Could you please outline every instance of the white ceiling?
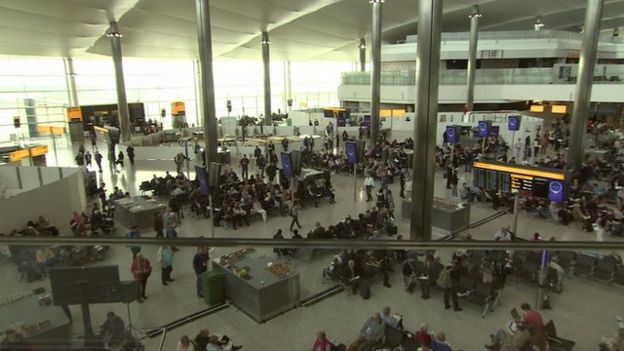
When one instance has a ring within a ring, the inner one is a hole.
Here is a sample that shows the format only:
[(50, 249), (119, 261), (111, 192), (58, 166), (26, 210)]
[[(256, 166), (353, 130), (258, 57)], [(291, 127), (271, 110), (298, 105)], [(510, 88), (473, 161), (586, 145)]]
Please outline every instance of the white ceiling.
[[(162, 58), (195, 58), (197, 54), (195, 0), (1, 0), (0, 5), (0, 55), (79, 56), (85, 53), (110, 55), (110, 43), (105, 34), (110, 21), (117, 19), (122, 36), (123, 56)], [(221, 59), (248, 59), (257, 60), (261, 59), (260, 32), (268, 29), (271, 41), (271, 57), (277, 60), (357, 60), (359, 38), (364, 35), (368, 38), (371, 26), (371, 7), (368, 0), (210, 0), (214, 56)], [(481, 21), (481, 30), (526, 30), (531, 28), (536, 16), (540, 14), (548, 29), (576, 30), (583, 24), (585, 0), (445, 0), (444, 4), (443, 31), (467, 31), (469, 26), (468, 15), (473, 5), (478, 4), (483, 14)], [(416, 32), (417, 0), (385, 0), (382, 17), (383, 39), (387, 42), (394, 42)], [(624, 0), (606, 0), (602, 30), (624, 26)]]

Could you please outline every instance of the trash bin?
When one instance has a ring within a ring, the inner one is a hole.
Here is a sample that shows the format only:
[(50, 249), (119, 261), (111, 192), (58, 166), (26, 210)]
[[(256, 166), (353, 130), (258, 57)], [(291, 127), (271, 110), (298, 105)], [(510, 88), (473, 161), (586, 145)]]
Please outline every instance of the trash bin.
[(225, 279), (223, 274), (212, 271), (206, 271), (200, 275), (200, 279), (203, 287), (204, 295), (204, 299), (207, 305), (212, 306), (226, 302), (225, 301)]

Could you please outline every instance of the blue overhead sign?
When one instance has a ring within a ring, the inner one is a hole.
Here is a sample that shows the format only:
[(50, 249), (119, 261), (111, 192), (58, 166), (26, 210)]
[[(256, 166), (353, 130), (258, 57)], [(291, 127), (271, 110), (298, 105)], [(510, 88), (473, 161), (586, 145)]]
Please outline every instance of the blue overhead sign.
[(457, 144), (459, 141), (459, 128), (458, 128), (454, 126), (447, 126), (446, 129), (447, 138), (447, 142), (450, 144)]
[(478, 124), (478, 136), (483, 138), (489, 136), (490, 123), (487, 121), (479, 121)]

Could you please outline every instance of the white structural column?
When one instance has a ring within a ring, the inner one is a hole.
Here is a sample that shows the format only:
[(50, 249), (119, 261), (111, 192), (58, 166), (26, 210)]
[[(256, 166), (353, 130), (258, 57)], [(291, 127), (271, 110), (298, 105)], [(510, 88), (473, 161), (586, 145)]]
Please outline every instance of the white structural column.
[(431, 240), (432, 229), (431, 222), (434, 188), (434, 167), (437, 115), (439, 79), (440, 49), (441, 34), (440, 30), (442, 13), (442, 0), (419, 0), (418, 9), (418, 26), (416, 72), (416, 97), (414, 125), (414, 136), (413, 173), (411, 207), (412, 212), (411, 216), (410, 239), (424, 241)]
[(75, 80), (75, 73), (73, 65), (73, 59), (70, 57), (64, 57), (63, 59), (65, 75), (66, 87), (67, 92), (68, 96), (68, 102), (70, 107), (75, 107), (79, 106), (77, 88)]
[(371, 120), (370, 124), (371, 132), (372, 146), (376, 143), (379, 137), (380, 121), (380, 84), (381, 62), (381, 29), (382, 25), (381, 21), (382, 7), (384, 0), (370, 0), (372, 7), (372, 32), (371, 39), (372, 43), (371, 54), (371, 101), (370, 105), (371, 111)]
[(264, 71), (264, 110), (265, 124), (270, 125), (272, 124), (271, 109), (271, 89), (270, 66), (270, 40), (267, 31), (262, 32), (261, 47), (262, 45), (262, 55)]
[(130, 141), (132, 132), (131, 127), (128, 104), (127, 101), (123, 69), (121, 41), (122, 34), (118, 30), (117, 22), (111, 22), (109, 30), (106, 35), (111, 39), (111, 52), (114, 64), (118, 111), (119, 124), (121, 137), (121, 141), (125, 143)]
[(586, 126), (588, 118), (588, 112), (591, 102), (591, 98), (592, 84), (597, 55), (597, 45), (599, 37), (604, 0), (587, 0), (584, 28), (579, 64), (576, 86), (576, 90), (571, 123), (569, 145), (567, 157), (566, 168), (571, 171), (579, 171), (582, 165), (584, 156), (584, 142)]
[(211, 29), (209, 0), (195, 0), (196, 9), (198, 36), (199, 60), (200, 79), (201, 91), (200, 98), (202, 105), (203, 128), (205, 143), (206, 165), (208, 165), (212, 162), (218, 162), (217, 137), (217, 126), (214, 87)]
[(481, 14), (477, 5), (472, 7), (472, 11), (469, 17), (470, 19), (469, 53), (467, 69), (467, 87), (466, 106), (466, 111), (473, 111), (474, 107), (474, 100), (475, 78), (477, 58), (478, 30), (479, 22)]

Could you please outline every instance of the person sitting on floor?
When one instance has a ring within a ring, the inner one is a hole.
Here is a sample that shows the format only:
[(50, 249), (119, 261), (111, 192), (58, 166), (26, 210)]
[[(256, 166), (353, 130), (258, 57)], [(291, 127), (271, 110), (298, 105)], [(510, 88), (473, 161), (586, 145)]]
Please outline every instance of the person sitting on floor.
[(125, 334), (125, 325), (122, 319), (113, 312), (111, 310), (107, 315), (106, 321), (101, 325), (100, 329), (100, 333), (105, 343), (109, 345), (117, 345), (123, 341)]

